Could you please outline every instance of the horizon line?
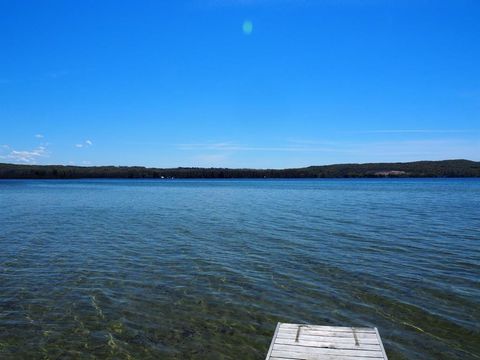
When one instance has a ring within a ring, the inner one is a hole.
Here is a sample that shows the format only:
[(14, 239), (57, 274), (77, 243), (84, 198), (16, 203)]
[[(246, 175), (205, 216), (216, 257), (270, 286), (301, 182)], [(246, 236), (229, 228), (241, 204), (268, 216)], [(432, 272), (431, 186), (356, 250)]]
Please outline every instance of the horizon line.
[(433, 162), (460, 161), (464, 161), (476, 163), (480, 163), (479, 161), (461, 158), (457, 158), (453, 159), (431, 160), (396, 161), (388, 162), (357, 162), (335, 163), (302, 166), (296, 167), (274, 168), (234, 167), (212, 167), (190, 166), (162, 167), (138, 165), (100, 165), (86, 164), (82, 165), (70, 164), (48, 164), (4, 163), (0, 162), (0, 166), (7, 165), (33, 167), (66, 167), (89, 168), (111, 167), (122, 168), (134, 168), (157, 169), (167, 170), (174, 169), (218, 169), (241, 170), (276, 170), (299, 169), (314, 167), (321, 167), (343, 165), (355, 165), (384, 164), (404, 164), (424, 162)]

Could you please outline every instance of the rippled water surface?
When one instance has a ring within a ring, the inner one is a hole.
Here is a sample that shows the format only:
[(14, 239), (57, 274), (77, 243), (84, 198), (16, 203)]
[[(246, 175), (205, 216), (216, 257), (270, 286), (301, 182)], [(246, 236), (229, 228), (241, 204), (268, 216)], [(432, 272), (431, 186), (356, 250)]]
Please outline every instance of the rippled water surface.
[(480, 359), (480, 180), (391, 180), (226, 180), (170, 180), (0, 181), (0, 359), (264, 359), (277, 321), (352, 326), (378, 326), (390, 359)]

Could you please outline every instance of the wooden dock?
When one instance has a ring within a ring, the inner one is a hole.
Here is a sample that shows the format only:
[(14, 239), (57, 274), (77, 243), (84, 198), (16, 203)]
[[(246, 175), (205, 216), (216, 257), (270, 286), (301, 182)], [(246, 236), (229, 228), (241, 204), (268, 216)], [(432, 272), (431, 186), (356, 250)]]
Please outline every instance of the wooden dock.
[(379, 334), (377, 328), (353, 327), (339, 327), (296, 324), (278, 323), (267, 355), (266, 360), (379, 360), (388, 360)]

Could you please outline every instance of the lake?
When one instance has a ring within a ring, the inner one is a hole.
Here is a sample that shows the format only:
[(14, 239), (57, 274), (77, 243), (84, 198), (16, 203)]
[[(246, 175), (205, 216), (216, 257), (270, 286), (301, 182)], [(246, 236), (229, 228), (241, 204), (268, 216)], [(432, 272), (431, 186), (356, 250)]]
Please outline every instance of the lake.
[(480, 359), (480, 179), (333, 179), (329, 180), (66, 180), (0, 181), (0, 359), (265, 359), (277, 321), (325, 325), (378, 327), (390, 359)]

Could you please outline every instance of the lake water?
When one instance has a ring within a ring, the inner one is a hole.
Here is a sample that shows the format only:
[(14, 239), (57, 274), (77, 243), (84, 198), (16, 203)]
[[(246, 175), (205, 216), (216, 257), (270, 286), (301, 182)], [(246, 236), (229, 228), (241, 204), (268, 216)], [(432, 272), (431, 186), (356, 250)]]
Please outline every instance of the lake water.
[(157, 180), (0, 181), (0, 359), (264, 359), (277, 321), (346, 326), (377, 326), (390, 359), (480, 359), (480, 179), (428, 179), (338, 180)]

